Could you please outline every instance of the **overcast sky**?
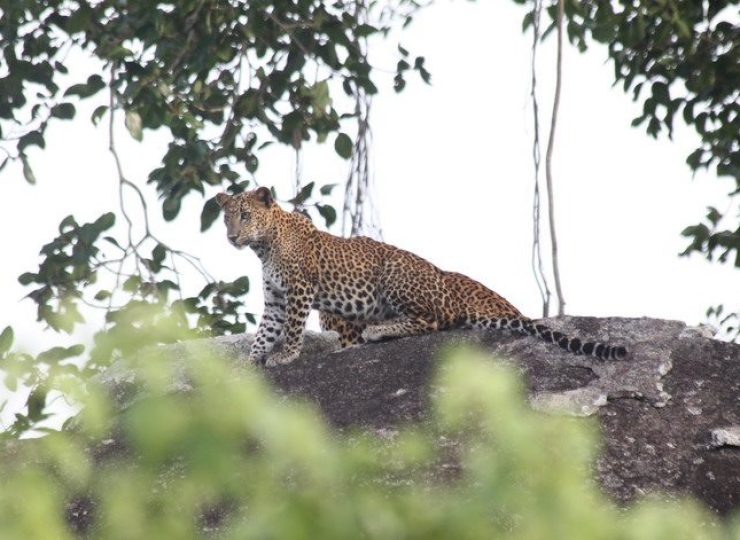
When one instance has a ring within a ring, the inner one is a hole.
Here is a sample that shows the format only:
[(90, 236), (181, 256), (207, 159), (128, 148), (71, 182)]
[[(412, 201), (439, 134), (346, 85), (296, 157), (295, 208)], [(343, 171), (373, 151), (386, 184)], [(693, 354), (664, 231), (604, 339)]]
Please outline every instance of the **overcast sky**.
[[(400, 96), (391, 91), (392, 74), (379, 74), (375, 80), (381, 91), (372, 104), (372, 153), (377, 207), (386, 242), (420, 254), (442, 268), (467, 273), (506, 297), (529, 316), (540, 316), (541, 306), (531, 267), (533, 168), (531, 158), (532, 123), (529, 96), (531, 36), (521, 34), (522, 9), (511, 2), (438, 2), (420, 14), (401, 40), (413, 53), (425, 55), (432, 78), (431, 87), (414, 78)], [(686, 244), (679, 231), (699, 220), (710, 203), (723, 209), (732, 185), (704, 172), (693, 176), (684, 159), (698, 145), (695, 133), (678, 124), (673, 141), (652, 139), (629, 124), (639, 109), (619, 87), (612, 88), (613, 70), (604, 48), (596, 45), (583, 55), (568, 45), (564, 59), (564, 80), (554, 163), (554, 176), (562, 279), (568, 314), (679, 319), (694, 324), (702, 321), (708, 305), (737, 302), (740, 279), (734, 268), (676, 256)], [(59, 222), (70, 213), (81, 222), (117, 208), (116, 176), (104, 124), (95, 129), (87, 120), (93, 105), (82, 107), (75, 122), (57, 122), (49, 131), (46, 150), (29, 152), (39, 185), (27, 186), (18, 168), (7, 167), (0, 177), (0, 222), (3, 262), (0, 266), (0, 328), (12, 323), (19, 345), (33, 351), (91, 336), (94, 326), (83, 330), (71, 339), (42, 332), (35, 320), (35, 307), (16, 277), (37, 267), (39, 248), (56, 235)], [(200, 197), (190, 196), (174, 225), (162, 222), (152, 186), (144, 187), (154, 209), (154, 226), (171, 245), (200, 255), (213, 276), (227, 281), (248, 273), (254, 285), (248, 305), (261, 314), (260, 270), (256, 257), (249, 250), (237, 251), (227, 243), (221, 220), (205, 234), (199, 234)], [(149, 171), (158, 165), (167, 141), (162, 134), (146, 133), (142, 144), (132, 140), (121, 126), (118, 143), (127, 177), (144, 186)], [(348, 165), (327, 145), (308, 147), (303, 156), (303, 179), (321, 184), (345, 182)], [(257, 178), (262, 185), (274, 185), (287, 196), (294, 181), (293, 152), (272, 146), (263, 152)], [(543, 132), (549, 124), (555, 42), (552, 38), (540, 50), (540, 98)], [(373, 49), (373, 63), (392, 72), (397, 61), (395, 40)], [(194, 277), (190, 282), (192, 292), (201, 285)]]

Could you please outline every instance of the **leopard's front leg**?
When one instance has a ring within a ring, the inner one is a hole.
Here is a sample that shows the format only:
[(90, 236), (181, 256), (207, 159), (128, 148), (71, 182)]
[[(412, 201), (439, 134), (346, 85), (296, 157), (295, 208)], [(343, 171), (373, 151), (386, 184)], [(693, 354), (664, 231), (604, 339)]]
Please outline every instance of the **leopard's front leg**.
[(264, 363), (266, 356), (271, 352), (283, 331), (286, 315), (286, 299), (285, 294), (278, 290), (274, 285), (265, 280), (263, 284), (264, 298), (264, 312), (250, 350), (250, 360), (255, 363)]
[(282, 350), (267, 359), (266, 366), (271, 367), (292, 362), (299, 356), (302, 346), (305, 326), (315, 293), (312, 286), (307, 282), (302, 281), (293, 284), (288, 288), (286, 302), (284, 330), (285, 338)]

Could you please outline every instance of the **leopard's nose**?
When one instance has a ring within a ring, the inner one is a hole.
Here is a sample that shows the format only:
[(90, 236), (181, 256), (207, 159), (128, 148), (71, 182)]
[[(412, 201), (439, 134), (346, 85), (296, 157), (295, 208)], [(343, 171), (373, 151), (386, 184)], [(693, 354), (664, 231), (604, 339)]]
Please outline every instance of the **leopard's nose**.
[(228, 236), (227, 234), (228, 239), (231, 243), (235, 243), (238, 236), (239, 235), (233, 234), (234, 235), (229, 234)]

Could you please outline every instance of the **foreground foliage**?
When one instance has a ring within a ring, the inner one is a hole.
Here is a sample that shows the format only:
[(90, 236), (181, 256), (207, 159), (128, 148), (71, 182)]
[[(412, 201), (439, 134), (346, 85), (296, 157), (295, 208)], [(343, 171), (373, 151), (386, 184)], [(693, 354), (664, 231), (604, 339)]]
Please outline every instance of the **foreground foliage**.
[[(472, 352), (457, 351), (443, 362), (431, 390), (433, 413), (426, 425), (402, 429), (391, 439), (356, 433), (341, 435), (331, 432), (311, 405), (277, 399), (256, 372), (236, 373), (229, 365), (204, 353), (200, 360), (184, 367), (149, 354), (138, 362), (143, 397), (118, 416), (99, 387), (75, 388), (84, 406), (72, 430), (51, 434), (41, 440), (12, 442), (16, 457), (4, 457), (0, 462), (0, 538), (68, 538), (78, 535), (109, 538), (192, 538), (207, 534), (228, 538), (467, 538), (672, 539), (728, 538), (732, 531), (712, 523), (707, 513), (691, 501), (643, 502), (624, 512), (604, 500), (589, 475), (597, 447), (592, 426), (577, 420), (542, 416), (525, 407), (519, 382), (511, 372)], [(433, 465), (452, 451), (463, 467), (455, 478), (439, 479)], [(194, 389), (187, 393), (167, 393), (176, 372), (190, 381)], [(440, 445), (440, 441), (459, 441), (459, 445)]]

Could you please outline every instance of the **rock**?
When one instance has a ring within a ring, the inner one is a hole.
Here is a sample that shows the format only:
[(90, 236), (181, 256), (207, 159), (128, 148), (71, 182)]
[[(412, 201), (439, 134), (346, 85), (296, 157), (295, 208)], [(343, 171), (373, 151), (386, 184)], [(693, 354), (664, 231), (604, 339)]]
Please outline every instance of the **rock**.
[(598, 412), (599, 408), (607, 404), (608, 397), (606, 393), (596, 388), (586, 387), (560, 392), (542, 392), (536, 393), (530, 397), (530, 404), (537, 410), (558, 414), (563, 414), (575, 416), (590, 416)]
[(711, 434), (711, 443), (713, 447), (733, 446), (740, 447), (740, 425), (736, 425), (723, 428), (712, 429)]
[[(186, 378), (184, 367), (194, 358), (205, 353), (227, 358), (241, 366), (247, 361), (253, 338), (252, 334), (234, 335), (186, 341), (170, 345), (162, 345), (144, 350), (141, 354), (154, 357), (164, 354), (175, 361), (175, 373), (168, 389), (173, 392), (186, 392), (192, 389), (191, 382)], [(92, 379), (107, 388), (109, 394), (118, 408), (122, 409), (131, 404), (138, 394), (137, 373), (131, 366), (139, 360), (136, 356), (132, 362), (125, 360), (117, 361), (104, 372)], [(306, 334), (303, 351), (303, 356), (325, 355), (342, 349), (335, 332), (318, 333), (310, 331)]]
[[(337, 431), (358, 427), (382, 437), (390, 437), (408, 422), (424, 422), (427, 412), (429, 383), (439, 354), (452, 343), (472, 345), (485, 349), (522, 373), (532, 406), (550, 413), (592, 417), (598, 420), (604, 444), (594, 472), (605, 492), (620, 504), (627, 504), (646, 494), (693, 495), (723, 516), (740, 505), (740, 346), (711, 339), (702, 330), (690, 329), (682, 322), (651, 319), (564, 317), (545, 321), (553, 328), (575, 336), (628, 346), (629, 355), (620, 361), (600, 361), (591, 357), (575, 356), (541, 340), (500, 331), (464, 330), (435, 333), (339, 350), (336, 335), (309, 333), (303, 353), (294, 363), (264, 370), (277, 392), (314, 401)], [(184, 364), (205, 349), (224, 355), (237, 364), (245, 361), (252, 336), (245, 335), (193, 341), (156, 349), (156, 354), (171, 355)], [(122, 361), (98, 378), (115, 398), (119, 408), (129, 405), (138, 396), (137, 373)], [(187, 392), (191, 386), (183, 374), (175, 372), (170, 391)], [(438, 464), (437, 478), (452, 478), (458, 465), (452, 461)], [(439, 443), (454, 446), (456, 442), (446, 440)]]
[[(328, 420), (339, 429), (357, 425), (373, 430), (391, 430), (406, 423), (423, 421), (426, 412), (428, 383), (438, 354), (452, 342), (480, 346), (518, 369), (525, 379), (531, 402), (535, 408), (576, 415), (593, 415), (600, 424), (604, 447), (594, 470), (605, 492), (622, 505), (650, 493), (691, 494), (722, 515), (740, 507), (740, 447), (729, 445), (736, 431), (715, 429), (740, 425), (740, 346), (711, 339), (701, 330), (693, 330), (681, 322), (650, 319), (566, 317), (547, 320), (548, 326), (585, 338), (625, 344), (630, 352), (625, 360), (602, 362), (589, 357), (572, 355), (538, 339), (494, 331), (456, 331), (436, 333), (363, 346), (332, 353), (304, 354), (292, 364), (268, 370), (266, 375), (281, 392), (306, 397), (318, 404)], [(710, 440), (722, 441), (722, 446), (712, 446)], [(439, 467), (455, 467), (447, 462)]]

